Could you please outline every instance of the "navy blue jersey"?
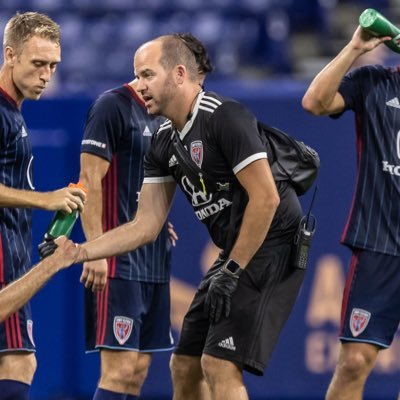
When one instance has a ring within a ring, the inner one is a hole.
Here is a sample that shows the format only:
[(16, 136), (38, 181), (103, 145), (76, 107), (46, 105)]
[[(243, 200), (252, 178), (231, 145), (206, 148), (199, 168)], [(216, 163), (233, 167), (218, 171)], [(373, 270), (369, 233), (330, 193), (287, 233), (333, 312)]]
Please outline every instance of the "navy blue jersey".
[[(25, 122), (21, 113), (15, 102), (5, 92), (0, 89), (0, 183), (10, 188), (28, 190), (33, 190), (32, 177), (32, 150), (28, 136)], [(0, 282), (11, 282), (25, 273), (31, 266), (31, 226), (32, 210), (25, 208), (0, 208)]]
[[(143, 103), (129, 85), (125, 85), (106, 92), (98, 98), (88, 112), (83, 140), (80, 152), (90, 153), (103, 158), (110, 162), (109, 170), (103, 180), (103, 229), (107, 231), (132, 220), (137, 210), (137, 201), (143, 178), (143, 157), (151, 142), (152, 133), (156, 131), (162, 120), (149, 116)], [(109, 276), (124, 279), (157, 283), (168, 282), (170, 273), (170, 246), (167, 229), (164, 227), (157, 240), (153, 243), (142, 247), (132, 252), (109, 259)]]
[(400, 204), (398, 200), (400, 196), (400, 79), (399, 69), (390, 69), (379, 66), (367, 66), (353, 70), (345, 76), (340, 86), (339, 91), (345, 100), (345, 109), (351, 109), (355, 112), (358, 156), (358, 174), (353, 202), (348, 221), (343, 234), (342, 242), (353, 248), (360, 248), (392, 255), (400, 255), (400, 243), (399, 239), (400, 223)]
[[(223, 98), (213, 93), (207, 93), (201, 92), (198, 97), (191, 117), (181, 132), (175, 132), (191, 154), (192, 158), (202, 170), (222, 181), (232, 180), (234, 175), (251, 163), (259, 159), (267, 158), (266, 150), (257, 129), (257, 119), (244, 106), (230, 99)], [(198, 219), (206, 225), (215, 244), (221, 248), (225, 248), (229, 237), (231, 209), (233, 197), (233, 191), (218, 191), (214, 192), (198, 190), (185, 174), (173, 153), (173, 146), (171, 138), (174, 130), (170, 121), (166, 121), (160, 128), (155, 137), (151, 148), (145, 158), (145, 176), (144, 183), (151, 183), (176, 181), (191, 204)], [(239, 228), (244, 207), (237, 211), (236, 228)]]

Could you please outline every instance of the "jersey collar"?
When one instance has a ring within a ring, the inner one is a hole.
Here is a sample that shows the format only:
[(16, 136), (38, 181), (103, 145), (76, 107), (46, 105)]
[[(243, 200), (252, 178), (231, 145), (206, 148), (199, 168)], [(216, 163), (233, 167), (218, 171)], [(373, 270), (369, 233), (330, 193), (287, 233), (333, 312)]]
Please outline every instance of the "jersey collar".
[(190, 118), (186, 123), (182, 130), (182, 131), (175, 130), (178, 132), (178, 133), (181, 140), (185, 139), (184, 138), (190, 130), (193, 124), (198, 112), (200, 103), (205, 93), (204, 91), (201, 91), (198, 95)]

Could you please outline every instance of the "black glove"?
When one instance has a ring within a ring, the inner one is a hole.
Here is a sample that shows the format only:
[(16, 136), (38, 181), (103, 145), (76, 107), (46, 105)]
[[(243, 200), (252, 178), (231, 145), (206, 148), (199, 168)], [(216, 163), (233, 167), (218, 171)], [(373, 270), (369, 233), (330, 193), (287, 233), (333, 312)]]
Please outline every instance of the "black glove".
[(46, 258), (48, 256), (52, 255), (55, 251), (57, 247), (58, 247), (53, 238), (45, 238), (43, 242), (38, 245), (38, 249), (40, 257), (40, 259)]
[(223, 267), (200, 286), (201, 289), (208, 286), (208, 292), (206, 298), (204, 312), (208, 315), (210, 322), (216, 324), (220, 319), (222, 314), (226, 317), (228, 317), (230, 313), (231, 303), (231, 298), (237, 287), (240, 274), (242, 271), (240, 268), (234, 273), (226, 269), (224, 263)]

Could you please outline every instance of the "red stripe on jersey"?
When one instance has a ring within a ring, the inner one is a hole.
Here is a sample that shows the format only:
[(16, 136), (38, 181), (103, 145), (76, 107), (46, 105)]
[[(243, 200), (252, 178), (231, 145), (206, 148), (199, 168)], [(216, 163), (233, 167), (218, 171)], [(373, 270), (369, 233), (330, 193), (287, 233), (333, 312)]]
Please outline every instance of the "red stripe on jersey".
[[(12, 348), (11, 336), (10, 321), (10, 317), (6, 319), (4, 323), (5, 325), (5, 329), (7, 344), (7, 348)], [(5, 283), (1, 283), (1, 286), (2, 288), (6, 286), (6, 284)]]
[(344, 321), (348, 303), (349, 293), (350, 295), (350, 290), (357, 265), (358, 265), (359, 251), (354, 251), (351, 261), (349, 272), (346, 279), (345, 289), (344, 290), (342, 302), (341, 315), (340, 330), (339, 328), (340, 335), (342, 334), (344, 325)]
[[(118, 173), (117, 162), (117, 158), (118, 157), (114, 156), (110, 165), (110, 167), (103, 181), (102, 190), (103, 188), (103, 229), (105, 232), (110, 230), (116, 227), (118, 223), (117, 193)], [(116, 257), (110, 257), (108, 265), (109, 266), (108, 273), (110, 277), (115, 277), (116, 269)]]
[(4, 282), (4, 260), (3, 251), (2, 238), (0, 234), (0, 282)]
[(97, 297), (96, 305), (97, 313), (96, 336), (96, 345), (102, 344), (100, 343), (101, 331), (104, 317), (103, 312), (103, 301), (105, 289), (101, 290), (103, 291), (97, 292), (96, 298)]
[(22, 339), (20, 325), (19, 316), (19, 312), (17, 312), (14, 314), (15, 322), (16, 340), (16, 345), (18, 348), (22, 348)]
[(13, 348), (17, 348), (18, 347), (16, 331), (16, 316), (14, 313), (10, 318), (10, 323), (12, 338), (12, 346)]
[(108, 301), (109, 286), (108, 282), (104, 290), (103, 289), (104, 293), (103, 303), (104, 301), (103, 308), (103, 321), (100, 339), (100, 343), (103, 344), (104, 342), (107, 324)]

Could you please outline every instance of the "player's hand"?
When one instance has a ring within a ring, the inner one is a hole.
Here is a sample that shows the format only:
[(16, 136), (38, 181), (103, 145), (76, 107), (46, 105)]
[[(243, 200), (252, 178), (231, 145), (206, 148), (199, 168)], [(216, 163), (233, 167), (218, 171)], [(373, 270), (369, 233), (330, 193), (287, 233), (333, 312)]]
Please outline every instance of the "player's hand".
[(86, 202), (86, 193), (82, 189), (75, 187), (67, 187), (52, 192), (42, 193), (45, 197), (45, 204), (44, 208), (48, 210), (58, 211), (59, 210), (69, 213), (78, 209), (80, 213), (83, 211), (85, 200)]
[(170, 241), (173, 247), (177, 246), (176, 245), (176, 241), (178, 240), (178, 236), (176, 232), (172, 223), (170, 222), (168, 222), (168, 232)]
[(54, 239), (44, 239), (44, 241), (38, 245), (38, 249), (39, 255), (41, 260), (53, 254), (57, 248), (57, 245)]
[(57, 270), (65, 268), (73, 264), (78, 256), (79, 252), (78, 246), (64, 236), (61, 236), (54, 241), (53, 242), (55, 247), (52, 254), (42, 262), (54, 267)]
[(80, 279), (80, 283), (84, 284), (85, 288), (89, 289), (91, 288), (93, 292), (101, 290), (105, 287), (107, 280), (107, 276), (108, 268), (106, 259), (102, 259), (100, 260), (92, 261), (84, 263), (82, 273)]
[(360, 26), (358, 26), (351, 40), (351, 43), (354, 49), (358, 50), (364, 53), (372, 50), (382, 43), (388, 40), (393, 39), (389, 36), (381, 37), (375, 37), (365, 30)]
[(224, 270), (220, 269), (207, 280), (202, 282), (199, 289), (205, 289), (208, 285), (208, 290), (205, 302), (205, 307), (204, 311), (209, 318), (210, 322), (215, 324), (219, 322), (221, 316), (229, 317), (231, 306), (231, 298), (237, 287), (239, 279), (239, 276), (234, 276), (225, 272)]

